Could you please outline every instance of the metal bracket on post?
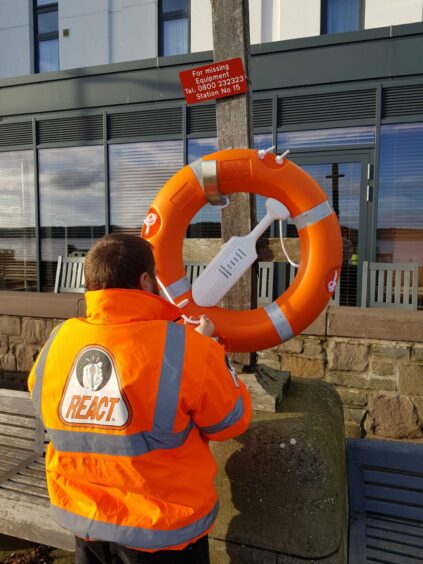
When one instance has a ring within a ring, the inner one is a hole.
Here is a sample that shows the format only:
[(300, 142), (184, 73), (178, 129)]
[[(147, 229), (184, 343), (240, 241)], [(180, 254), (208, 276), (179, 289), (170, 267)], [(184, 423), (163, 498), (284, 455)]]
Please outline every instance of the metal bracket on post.
[(209, 203), (214, 206), (226, 206), (228, 203), (228, 198), (221, 194), (218, 186), (217, 165), (217, 161), (213, 160), (207, 161), (202, 161), (202, 182), (205, 194), (207, 198)]

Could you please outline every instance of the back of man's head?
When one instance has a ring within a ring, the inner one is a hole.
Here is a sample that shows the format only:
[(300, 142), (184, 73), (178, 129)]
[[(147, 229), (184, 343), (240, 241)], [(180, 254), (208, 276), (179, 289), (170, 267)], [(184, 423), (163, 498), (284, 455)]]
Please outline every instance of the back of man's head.
[(135, 235), (119, 234), (113, 234), (105, 236), (97, 241), (89, 251), (85, 260), (85, 283), (87, 291), (111, 288), (140, 289), (140, 276), (146, 271), (154, 280), (154, 260), (151, 244)]

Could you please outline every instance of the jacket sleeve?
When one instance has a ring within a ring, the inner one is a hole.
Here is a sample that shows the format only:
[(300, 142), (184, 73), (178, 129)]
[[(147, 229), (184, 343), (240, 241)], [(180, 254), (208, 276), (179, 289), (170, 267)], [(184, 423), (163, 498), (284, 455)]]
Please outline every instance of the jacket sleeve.
[(251, 419), (251, 399), (244, 384), (239, 380), (226, 355), (224, 348), (212, 340), (204, 368), (202, 387), (192, 415), (193, 421), (205, 437), (210, 440), (223, 441), (234, 437), (246, 431)]

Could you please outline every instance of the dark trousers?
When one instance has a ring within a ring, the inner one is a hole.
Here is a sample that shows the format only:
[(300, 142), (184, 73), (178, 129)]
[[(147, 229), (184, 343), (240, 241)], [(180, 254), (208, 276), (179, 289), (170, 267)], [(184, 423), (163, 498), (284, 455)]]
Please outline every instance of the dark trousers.
[(76, 536), (76, 545), (75, 560), (76, 564), (147, 564), (151, 563), (156, 564), (210, 564), (208, 540), (208, 536), (206, 535), (182, 550), (164, 550), (151, 553), (135, 550), (124, 546), (109, 542), (99, 541), (86, 541)]

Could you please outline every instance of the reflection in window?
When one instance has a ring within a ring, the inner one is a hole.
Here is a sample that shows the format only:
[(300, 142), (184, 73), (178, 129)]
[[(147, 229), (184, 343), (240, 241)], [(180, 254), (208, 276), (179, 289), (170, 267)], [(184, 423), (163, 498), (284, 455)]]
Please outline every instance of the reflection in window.
[(374, 127), (360, 127), (338, 128), (287, 132), (282, 132), (278, 133), (278, 151), (279, 153), (286, 149), (297, 149), (302, 148), (325, 147), (352, 145), (365, 145), (374, 144), (375, 138)]
[[(344, 252), (340, 283), (340, 305), (355, 306), (357, 298), (357, 264), (358, 248), (361, 174), (362, 164), (358, 162), (343, 163), (338, 161), (333, 163), (323, 164), (302, 165), (303, 169), (315, 179), (325, 192), (332, 206), (338, 217), (342, 235)], [(288, 236), (295, 236), (296, 228), (291, 224), (288, 229)]]
[(0, 152), (0, 290), (36, 290), (35, 219), (33, 151), (17, 151), (15, 152)]
[[(199, 238), (221, 238), (221, 223), (220, 209), (207, 203), (194, 217), (188, 230), (188, 237)], [(195, 161), (203, 156), (218, 150), (216, 138), (204, 138), (200, 139), (188, 139), (188, 163)], [(271, 134), (261, 134), (254, 137), (255, 148), (260, 149), (265, 149), (270, 147), (272, 142), (272, 138)], [(265, 198), (257, 194), (256, 199), (256, 209), (257, 221), (264, 217), (266, 211), (264, 206)]]
[(114, 144), (109, 146), (110, 201), (111, 213), (111, 232), (125, 232), (139, 235), (150, 205), (158, 192), (162, 187), (177, 171), (183, 167), (183, 146), (182, 141), (169, 141), (147, 142), (124, 144)]
[(162, 0), (159, 4), (160, 38), (161, 36), (160, 47), (160, 56), (164, 56), (184, 54), (189, 52), (189, 26), (190, 0)]
[(103, 146), (86, 146), (55, 149), (43, 149), (39, 151), (40, 214), (42, 270), (42, 290), (51, 290), (54, 284), (54, 279), (58, 255), (79, 256), (87, 251), (97, 239), (105, 234), (105, 187)]
[(35, 57), (35, 72), (44, 72), (57, 71), (59, 68), (59, 46), (58, 23), (58, 2), (54, 2), (42, 0), (36, 0), (35, 4), (34, 23)]
[(322, 0), (321, 13), (321, 34), (331, 34), (351, 31), (355, 31), (359, 29), (359, 4), (360, 0)]
[[(377, 229), (377, 261), (395, 263), (406, 263), (417, 262), (419, 266), (419, 285), (423, 286), (423, 124), (399, 124), (382, 126), (381, 136)], [(423, 309), (423, 295), (420, 287), (419, 307)]]

